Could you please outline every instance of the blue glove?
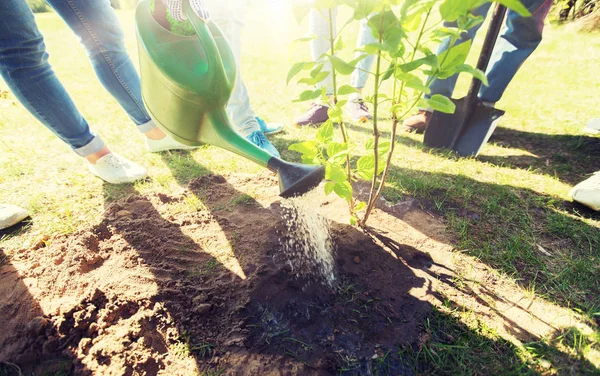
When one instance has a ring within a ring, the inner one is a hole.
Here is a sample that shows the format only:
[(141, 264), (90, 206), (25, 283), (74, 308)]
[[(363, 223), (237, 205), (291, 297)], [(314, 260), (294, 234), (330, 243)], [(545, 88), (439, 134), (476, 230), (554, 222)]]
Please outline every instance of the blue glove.
[(187, 20), (187, 18), (183, 12), (183, 1), (189, 1), (191, 7), (199, 18), (205, 20), (209, 20), (209, 13), (206, 8), (203, 0), (161, 0), (170, 13), (171, 17), (179, 22)]

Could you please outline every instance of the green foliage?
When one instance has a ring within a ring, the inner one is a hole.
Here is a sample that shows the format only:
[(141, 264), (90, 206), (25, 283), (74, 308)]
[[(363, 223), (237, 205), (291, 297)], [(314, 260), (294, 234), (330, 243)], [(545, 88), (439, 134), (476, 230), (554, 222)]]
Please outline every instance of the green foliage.
[(48, 5), (45, 1), (46, 0), (27, 0), (27, 3), (34, 13), (41, 13), (50, 11), (50, 7)]
[[(385, 184), (389, 162), (394, 150), (394, 141), (399, 121), (417, 106), (447, 113), (454, 113), (455, 104), (448, 98), (438, 94), (425, 98), (431, 92), (429, 87), (435, 78), (444, 79), (460, 73), (472, 75), (487, 85), (485, 73), (465, 63), (471, 47), (471, 42), (455, 44), (466, 30), (483, 22), (482, 17), (475, 17), (471, 12), (488, 0), (317, 0), (313, 6), (329, 19), (332, 31), (332, 8), (339, 6), (351, 7), (353, 17), (345, 26), (366, 18), (376, 41), (359, 49), (360, 56), (347, 62), (338, 53), (346, 48), (342, 34), (331, 33), (328, 40), (331, 49), (316, 62), (299, 62), (293, 65), (287, 76), (288, 83), (297, 78), (298, 83), (313, 86), (332, 76), (334, 96), (327, 98), (324, 90), (307, 90), (301, 93), (297, 101), (321, 99), (330, 103), (329, 119), (317, 132), (316, 139), (291, 145), (289, 149), (301, 153), (303, 163), (322, 164), (326, 166), (326, 194), (334, 193), (348, 201), (353, 221), (364, 225)], [(374, 79), (374, 95), (370, 101), (374, 107), (373, 138), (364, 145), (365, 153), (354, 155), (360, 149), (349, 139), (345, 127), (342, 108), (347, 101), (345, 97), (358, 91), (349, 85), (338, 85), (338, 77), (350, 75), (354, 72), (359, 61), (372, 54), (377, 60), (375, 72), (368, 72)], [(391, 116), (395, 120), (390, 140), (381, 141), (378, 129), (378, 111), (384, 102), (391, 102)], [(369, 201), (365, 204), (353, 199), (352, 183), (358, 179), (372, 182)], [(524, 15), (530, 14), (518, 0), (497, 0), (501, 3)], [(438, 55), (432, 51), (442, 38), (449, 38), (449, 48)], [(430, 17), (436, 11), (442, 20), (456, 23), (457, 27), (447, 27), (433, 21), (437, 17)], [(381, 83), (392, 79), (392, 92), (383, 93)], [(335, 135), (334, 124), (339, 124), (341, 138)], [(331, 64), (331, 73), (324, 70), (326, 60)], [(314, 36), (295, 41), (300, 43), (313, 40)], [(357, 212), (365, 210), (363, 218), (358, 220)]]

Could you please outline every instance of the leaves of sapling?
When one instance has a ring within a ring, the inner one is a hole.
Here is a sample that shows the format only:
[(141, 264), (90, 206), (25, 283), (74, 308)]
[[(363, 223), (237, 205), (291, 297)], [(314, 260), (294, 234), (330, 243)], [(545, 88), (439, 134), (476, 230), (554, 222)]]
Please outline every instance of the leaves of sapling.
[(531, 14), (528, 9), (524, 6), (522, 2), (518, 0), (494, 0), (499, 3), (516, 12), (520, 14), (519, 15), (523, 17), (527, 17), (531, 16)]
[(366, 156), (362, 156), (357, 162), (357, 174), (361, 179), (369, 181), (373, 179), (375, 163), (374, 156), (372, 155), (368, 155)]
[(338, 90), (338, 95), (348, 95), (354, 93), (360, 93), (360, 90), (353, 87), (354, 86), (348, 85), (342, 85)]
[(353, 73), (355, 69), (355, 65), (350, 64), (335, 56), (329, 56), (329, 58), (333, 67), (335, 71), (343, 75), (349, 75)]
[(301, 93), (298, 99), (293, 101), (296, 102), (302, 102), (312, 100), (314, 100), (320, 97), (322, 93), (322, 89), (319, 89), (315, 90), (307, 90)]
[(326, 182), (324, 186), (324, 190), (326, 195), (330, 195), (333, 191), (335, 184), (335, 182), (329, 181), (330, 182)]
[(455, 112), (455, 104), (448, 98), (440, 94), (436, 94), (430, 97), (427, 105), (434, 110), (439, 112), (451, 114)]
[(472, 41), (470, 40), (463, 43), (456, 45), (440, 54), (438, 57), (439, 65), (440, 72), (445, 71), (451, 71), (456, 69), (460, 65), (464, 64), (468, 56), (471, 47)]
[(307, 141), (290, 145), (288, 149), (294, 151), (301, 153), (302, 163), (313, 164), (319, 153), (319, 149), (317, 144), (315, 140)]
[(332, 123), (340, 123), (342, 120), (343, 111), (341, 106), (339, 102), (334, 105), (329, 107), (328, 111), (328, 115), (329, 121), (330, 119)]
[(485, 74), (482, 70), (475, 68), (467, 64), (462, 64), (456, 68), (456, 72), (458, 73), (462, 73), (462, 72), (470, 74), (474, 77), (480, 80), (485, 86), (489, 86), (488, 80)]
[(338, 183), (346, 182), (347, 178), (346, 172), (343, 167), (337, 164), (330, 163), (326, 163), (326, 170), (325, 179)]
[(415, 70), (423, 65), (426, 65), (432, 67), (438, 67), (438, 57), (435, 55), (429, 55), (422, 58), (414, 60), (414, 61), (400, 65), (402, 71), (407, 73)]
[(349, 149), (347, 144), (333, 141), (327, 146), (327, 154), (329, 162), (337, 164), (341, 164), (345, 162), (346, 157), (349, 153)]
[(347, 181), (343, 181), (345, 182), (338, 182), (334, 184), (333, 190), (338, 196), (344, 199), (348, 202), (351, 202), (352, 198), (352, 192), (353, 192), (351, 184)]
[(334, 128), (333, 123), (330, 119), (323, 123), (317, 132), (316, 137), (317, 140), (321, 143), (327, 145), (333, 140), (334, 134)]
[(336, 39), (336, 41), (334, 47), (334, 51), (340, 51), (345, 47), (342, 36), (340, 35), (338, 35)]
[(313, 86), (321, 82), (327, 78), (330, 74), (331, 73), (326, 71), (322, 71), (318, 73), (313, 77), (309, 78), (304, 78), (299, 80), (298, 83), (303, 84), (309, 85)]
[(287, 76), (286, 83), (287, 84), (299, 73), (303, 70), (306, 70), (314, 68), (316, 64), (315, 62), (300, 62), (295, 64), (294, 64), (290, 70), (289, 71)]
[(354, 6), (353, 5), (354, 11), (354, 20), (362, 20), (368, 18), (370, 14), (372, 14), (375, 9), (376, 4), (376, 0), (357, 0)]
[(360, 201), (359, 201), (356, 205), (354, 209), (356, 211), (360, 211), (366, 208), (366, 202)]

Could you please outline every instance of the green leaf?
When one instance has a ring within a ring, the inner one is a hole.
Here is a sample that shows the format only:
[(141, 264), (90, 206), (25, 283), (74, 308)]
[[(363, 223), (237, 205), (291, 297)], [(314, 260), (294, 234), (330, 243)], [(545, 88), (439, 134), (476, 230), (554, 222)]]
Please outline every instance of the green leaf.
[(334, 51), (336, 51), (336, 52), (341, 50), (345, 47), (342, 36), (340, 35), (338, 35), (338, 36), (335, 43), (334, 47)]
[(329, 158), (330, 162), (335, 163), (341, 157), (342, 162), (345, 158), (349, 151), (347, 144), (333, 141), (329, 143), (327, 150), (327, 154)]
[(379, 155), (382, 155), (388, 153), (391, 147), (391, 142), (387, 140), (383, 140), (378, 143), (378, 151)]
[(448, 98), (442, 95), (436, 94), (429, 98), (429, 107), (436, 111), (450, 114), (454, 113), (456, 105)]
[(489, 86), (488, 80), (485, 74), (482, 70), (478, 69), (466, 64), (462, 64), (456, 68), (456, 72), (459, 73), (464, 72), (470, 74), (474, 77), (480, 80), (485, 86)]
[(369, 181), (373, 179), (375, 167), (375, 160), (373, 155), (369, 155), (363, 156), (357, 161), (357, 173), (360, 178)]
[(342, 85), (338, 90), (338, 95), (346, 95), (354, 93), (360, 93), (360, 90), (359, 90), (355, 88), (350, 85)]
[(315, 75), (315, 77), (309, 78), (304, 78), (298, 81), (298, 83), (310, 85), (315, 85), (321, 82), (327, 78), (329, 76), (330, 72), (322, 71)]
[(313, 159), (317, 156), (318, 152), (318, 147), (317, 143), (313, 140), (293, 144), (289, 146), (288, 150), (295, 151), (301, 153), (303, 157), (308, 157), (306, 158)]
[(352, 188), (351, 184), (347, 181), (343, 181), (345, 182), (339, 182), (335, 183), (333, 190), (340, 197), (344, 199), (349, 202), (351, 202), (352, 198)]
[(333, 123), (330, 119), (321, 125), (321, 126), (317, 132), (316, 137), (317, 140), (322, 143), (327, 145), (328, 144), (333, 140), (334, 132), (334, 128)]
[(372, 137), (365, 142), (365, 149), (368, 151), (372, 151), (374, 148), (374, 138)]
[(326, 195), (330, 195), (333, 191), (335, 184), (335, 183), (330, 181), (325, 183), (324, 190)]
[(346, 62), (335, 56), (329, 56), (332, 65), (335, 70), (339, 73), (343, 75), (349, 75), (353, 73), (355, 69), (355, 65), (352, 65)]
[(517, 0), (496, 0), (497, 2), (518, 13), (519, 13), (519, 15), (523, 17), (527, 17), (531, 16), (531, 14), (521, 1)]
[(452, 47), (444, 52), (438, 56), (438, 60), (440, 64), (440, 71), (444, 71), (454, 69), (458, 66), (464, 64), (468, 56), (471, 47), (472, 41), (471, 40)]
[(343, 111), (339, 103), (336, 104), (336, 105), (329, 107), (328, 112), (328, 117), (331, 122), (336, 123), (340, 123), (342, 120)]
[(424, 57), (402, 65), (400, 67), (403, 72), (407, 73), (412, 71), (418, 68), (423, 65), (426, 65), (432, 67), (437, 67), (438, 63), (438, 57), (435, 55), (430, 55), (425, 57)]
[(361, 201), (357, 203), (354, 209), (356, 210), (354, 211), (360, 211), (366, 208), (366, 202)]
[(338, 183), (341, 183), (347, 180), (347, 176), (345, 171), (343, 167), (337, 164), (327, 163), (326, 166), (326, 170), (325, 179)]
[(470, 5), (469, 1), (463, 0), (445, 0), (439, 7), (441, 18), (445, 21), (449, 22), (453, 22), (457, 20), (461, 15), (465, 15), (470, 9)]
[(353, 226), (356, 226), (358, 222), (358, 218), (355, 216), (351, 216), (350, 220), (350, 224)]
[(300, 102), (317, 99), (321, 96), (322, 90), (320, 89), (316, 89), (318, 90), (307, 90), (301, 93), (298, 99), (293, 102)]
[(303, 70), (306, 70), (311, 69), (315, 66), (316, 62), (301, 62), (294, 64), (290, 70), (289, 70), (286, 81), (286, 84), (290, 84), (289, 83), (297, 74)]

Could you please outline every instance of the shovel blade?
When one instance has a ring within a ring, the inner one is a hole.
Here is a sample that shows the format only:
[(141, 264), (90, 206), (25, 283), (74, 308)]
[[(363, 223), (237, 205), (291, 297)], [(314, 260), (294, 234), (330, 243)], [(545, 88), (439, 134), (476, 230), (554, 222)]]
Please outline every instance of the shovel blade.
[(495, 130), (499, 122), (500, 118), (504, 115), (504, 111), (492, 107), (484, 106), (478, 102), (475, 110), (465, 125), (462, 134), (460, 134), (453, 148), (460, 156), (477, 156), (482, 148), (487, 142)]
[(459, 135), (467, 113), (465, 109), (466, 103), (466, 98), (462, 98), (457, 100), (453, 99), (452, 100), (456, 107), (455, 113), (449, 114), (443, 113), (436, 111), (434, 112), (425, 132), (424, 137), (424, 144), (429, 147), (434, 148), (443, 148), (452, 149), (456, 140)]

